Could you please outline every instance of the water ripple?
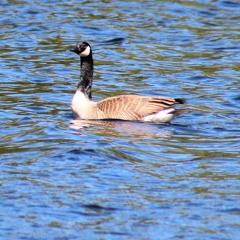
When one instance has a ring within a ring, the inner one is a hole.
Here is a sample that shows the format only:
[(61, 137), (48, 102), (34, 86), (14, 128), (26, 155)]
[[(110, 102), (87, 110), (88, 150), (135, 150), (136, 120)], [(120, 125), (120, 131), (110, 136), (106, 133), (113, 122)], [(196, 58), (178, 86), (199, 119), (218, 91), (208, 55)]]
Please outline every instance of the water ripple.
[[(3, 0), (0, 4), (0, 19), (2, 24), (0, 32), (1, 61), (0, 118), (1, 219), (0, 236), (4, 239), (114, 239), (124, 238), (157, 239), (234, 239), (239, 235), (239, 162), (240, 157), (239, 116), (239, 2), (235, 1), (156, 1), (82, 1), (27, 1), (13, 2)], [(68, 51), (76, 42), (88, 40), (93, 47), (95, 66), (93, 94), (95, 101), (112, 95), (128, 93), (182, 97), (187, 99), (187, 107), (193, 111), (178, 118), (171, 124), (152, 124), (118, 121), (80, 121), (73, 118), (70, 107), (70, 102), (79, 78), (79, 59)]]

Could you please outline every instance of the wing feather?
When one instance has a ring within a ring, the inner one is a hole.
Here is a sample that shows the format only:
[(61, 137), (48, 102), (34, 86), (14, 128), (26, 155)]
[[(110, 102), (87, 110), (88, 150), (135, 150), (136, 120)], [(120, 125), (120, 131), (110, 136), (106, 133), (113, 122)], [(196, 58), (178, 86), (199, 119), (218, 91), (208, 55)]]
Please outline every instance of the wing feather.
[(118, 95), (120, 96), (110, 97), (101, 101), (96, 104), (94, 113), (98, 119), (103, 118), (115, 119), (132, 120), (140, 120), (144, 117), (151, 114), (158, 112), (164, 109), (172, 107), (172, 105), (179, 103), (179, 102), (172, 98), (164, 97), (148, 97), (136, 95)]

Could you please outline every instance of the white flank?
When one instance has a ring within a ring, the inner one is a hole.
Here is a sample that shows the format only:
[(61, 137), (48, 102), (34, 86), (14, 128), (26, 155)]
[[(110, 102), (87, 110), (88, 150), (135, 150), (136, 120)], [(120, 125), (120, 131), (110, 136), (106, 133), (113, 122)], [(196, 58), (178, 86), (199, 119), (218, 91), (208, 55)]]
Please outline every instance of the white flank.
[(91, 106), (94, 105), (94, 102), (93, 102), (86, 97), (81, 91), (77, 90), (76, 91), (73, 97), (71, 107), (74, 114), (75, 115), (78, 117), (80, 117), (82, 119), (88, 119), (89, 113), (89, 109), (91, 109)]
[(171, 121), (174, 117), (174, 115), (175, 114), (171, 113), (174, 109), (173, 108), (169, 108), (169, 109), (162, 110), (155, 114), (149, 115), (145, 117), (144, 118), (143, 120), (147, 122), (166, 123), (167, 123)]
[(90, 54), (90, 50), (91, 50), (89, 46), (87, 46), (87, 47), (84, 51), (79, 54), (81, 57), (86, 57)]

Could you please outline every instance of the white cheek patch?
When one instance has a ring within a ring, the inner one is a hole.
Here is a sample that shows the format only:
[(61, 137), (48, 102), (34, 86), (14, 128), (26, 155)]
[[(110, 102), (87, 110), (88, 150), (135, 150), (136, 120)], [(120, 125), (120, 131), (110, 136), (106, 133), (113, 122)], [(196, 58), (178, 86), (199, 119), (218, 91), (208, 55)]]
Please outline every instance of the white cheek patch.
[(91, 50), (89, 46), (87, 46), (87, 47), (84, 51), (79, 54), (81, 57), (86, 57), (90, 54), (90, 50)]

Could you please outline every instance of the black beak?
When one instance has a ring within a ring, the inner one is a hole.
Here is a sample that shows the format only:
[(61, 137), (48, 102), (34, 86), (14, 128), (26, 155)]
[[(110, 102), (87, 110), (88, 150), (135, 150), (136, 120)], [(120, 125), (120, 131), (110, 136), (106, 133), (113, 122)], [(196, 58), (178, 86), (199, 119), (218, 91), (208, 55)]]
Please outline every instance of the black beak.
[(75, 52), (77, 54), (81, 53), (80, 52), (78, 47), (76, 46), (72, 49), (70, 49), (70, 51)]

